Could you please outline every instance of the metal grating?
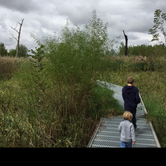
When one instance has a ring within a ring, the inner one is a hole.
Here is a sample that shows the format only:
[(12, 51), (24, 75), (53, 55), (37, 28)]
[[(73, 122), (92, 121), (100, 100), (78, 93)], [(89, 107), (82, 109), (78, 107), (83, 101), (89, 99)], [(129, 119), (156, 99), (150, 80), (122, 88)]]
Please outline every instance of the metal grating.
[[(95, 131), (94, 132), (92, 137), (87, 147), (106, 147), (110, 148), (112, 147), (116, 148), (120, 148), (120, 134), (118, 130), (118, 127), (123, 118), (122, 116), (116, 116), (112, 118), (102, 118)], [(133, 148), (138, 148), (143, 147), (148, 148), (153, 147), (160, 147), (160, 145), (152, 125), (151, 122), (146, 122), (146, 121), (142, 116), (147, 113), (146, 109), (142, 100), (141, 96), (140, 95), (141, 101), (142, 102), (138, 104), (137, 109), (136, 117), (137, 129), (135, 133), (136, 137), (136, 141), (135, 145), (132, 145)], [(114, 96), (123, 107), (123, 103), (124, 104), (122, 96), (122, 89), (123, 87), (116, 85), (103, 82), (99, 81), (97, 81), (98, 85), (101, 86), (105, 86), (110, 89), (114, 90)]]

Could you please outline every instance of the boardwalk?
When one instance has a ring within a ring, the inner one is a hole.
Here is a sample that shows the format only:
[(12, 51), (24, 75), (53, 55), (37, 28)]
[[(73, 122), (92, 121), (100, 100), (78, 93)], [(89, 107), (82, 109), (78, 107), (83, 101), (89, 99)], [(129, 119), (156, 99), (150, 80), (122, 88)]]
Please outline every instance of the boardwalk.
[[(118, 130), (118, 126), (123, 119), (123, 117), (121, 116), (116, 116), (112, 118), (102, 118), (95, 131), (94, 132), (92, 137), (87, 147), (107, 147), (120, 148), (120, 135)], [(152, 147), (160, 147), (160, 145), (154, 130), (152, 124), (147, 122), (146, 121), (142, 116), (147, 113), (146, 109), (142, 100), (141, 96), (140, 95), (141, 101), (140, 105), (138, 103), (136, 117), (137, 129), (135, 133), (136, 137), (136, 141), (135, 145), (131, 146), (134, 148), (145, 147), (145, 148)], [(114, 97), (118, 100), (119, 104), (123, 106), (124, 102), (123, 103), (122, 92), (122, 87), (120, 86), (107, 83), (103, 82), (97, 81), (100, 86), (105, 86), (110, 89), (114, 90)]]

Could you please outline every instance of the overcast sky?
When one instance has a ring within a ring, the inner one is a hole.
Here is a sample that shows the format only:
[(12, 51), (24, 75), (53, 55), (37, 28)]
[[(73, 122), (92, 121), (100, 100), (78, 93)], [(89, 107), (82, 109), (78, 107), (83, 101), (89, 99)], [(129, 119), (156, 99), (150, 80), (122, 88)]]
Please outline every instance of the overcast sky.
[[(67, 17), (68, 18), (71, 26), (77, 24), (81, 27), (86, 24), (88, 24), (88, 19), (92, 19), (92, 12), (96, 9), (97, 18), (100, 18), (103, 22), (104, 26), (108, 21), (107, 30), (109, 39), (113, 39), (121, 35), (119, 42), (125, 42), (123, 34), (123, 29), (128, 37), (128, 45), (155, 44), (158, 42), (150, 42), (153, 36), (148, 34), (149, 29), (153, 27), (154, 11), (157, 9), (161, 9), (165, 14), (166, 10), (166, 0), (0, 0), (0, 42), (4, 43), (7, 50), (15, 48), (17, 43), (15, 39), (11, 39), (10, 31), (17, 38), (17, 33), (9, 27), (11, 26), (15, 28), (17, 26), (17, 30), (19, 30), (19, 24), (17, 25), (17, 23), (22, 21), (23, 18), (24, 20), (21, 32), (20, 43), (24, 45), (29, 49), (36, 47), (37, 45), (34, 40), (30, 35), (32, 31), (38, 39), (48, 34), (53, 35), (55, 31), (57, 35), (60, 33), (61, 29), (65, 26)], [(164, 37), (163, 39), (161, 35), (161, 39), (164, 43)]]

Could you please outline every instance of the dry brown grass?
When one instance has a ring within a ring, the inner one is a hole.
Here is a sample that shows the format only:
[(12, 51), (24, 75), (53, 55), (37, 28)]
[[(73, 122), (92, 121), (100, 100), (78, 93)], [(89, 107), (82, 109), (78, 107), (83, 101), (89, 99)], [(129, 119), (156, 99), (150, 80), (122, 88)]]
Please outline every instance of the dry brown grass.
[(103, 58), (100, 59), (104, 60), (108, 60), (112, 61), (117, 60), (122, 60), (126, 62), (132, 62), (136, 63), (143, 62), (141, 63), (147, 62), (151, 59), (153, 59), (157, 61), (165, 64), (166, 63), (166, 59), (165, 56), (155, 57), (151, 58), (153, 57), (140, 56), (142, 55), (138, 56), (133, 56), (135, 55), (129, 56), (122, 55), (117, 57), (110, 56), (106, 56)]
[(111, 60), (109, 61), (118, 60), (122, 60), (126, 62), (132, 62), (136, 63), (141, 62), (146, 62), (147, 61), (147, 57), (146, 56), (144, 57), (140, 55), (141, 56), (123, 56), (125, 55), (116, 57), (110, 56), (106, 56), (103, 58), (101, 59), (106, 60)]
[(0, 55), (0, 81), (1, 79), (6, 80), (7, 78), (7, 80), (11, 78), (13, 73), (19, 69), (18, 66), (22, 60), (23, 61), (28, 60), (28, 58), (20, 58), (7, 56), (1, 57)]
[(20, 61), (21, 60), (23, 59), (19, 58), (6, 56), (4, 57), (0, 57), (0, 73), (3, 74), (10, 73), (15, 70), (16, 70), (16, 67), (17, 65)]
[(147, 57), (145, 56), (146, 57), (140, 56), (120, 56), (122, 57), (117, 57), (115, 58), (119, 60), (120, 59), (126, 62), (127, 62), (131, 61), (135, 63), (142, 62), (146, 62), (147, 61)]

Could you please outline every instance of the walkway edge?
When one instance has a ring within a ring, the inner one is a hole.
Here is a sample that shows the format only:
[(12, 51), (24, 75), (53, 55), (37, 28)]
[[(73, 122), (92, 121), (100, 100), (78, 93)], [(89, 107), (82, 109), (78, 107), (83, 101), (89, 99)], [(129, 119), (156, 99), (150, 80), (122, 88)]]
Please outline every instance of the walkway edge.
[(89, 142), (87, 146), (87, 148), (90, 148), (96, 135), (101, 124), (104, 119), (102, 118), (101, 117), (100, 121), (97, 126)]
[[(153, 123), (149, 122), (150, 127), (153, 135), (156, 143), (158, 148), (159, 146), (161, 149), (161, 147), (156, 134), (152, 124)], [(142, 105), (146, 114), (148, 114), (142, 99), (141, 95), (139, 93), (139, 97), (140, 95)]]

